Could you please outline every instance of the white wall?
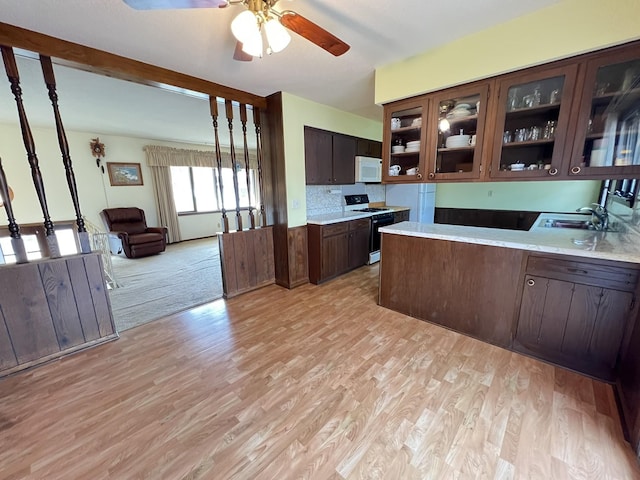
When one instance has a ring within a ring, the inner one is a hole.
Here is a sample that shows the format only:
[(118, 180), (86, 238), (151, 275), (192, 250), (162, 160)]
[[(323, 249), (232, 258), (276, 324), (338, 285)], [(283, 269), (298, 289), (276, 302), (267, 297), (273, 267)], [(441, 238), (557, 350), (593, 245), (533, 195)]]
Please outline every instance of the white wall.
[[(136, 206), (145, 210), (148, 225), (159, 225), (150, 170), (147, 166), (143, 146), (148, 145), (161, 145), (179, 148), (191, 148), (201, 150), (210, 150), (211, 146), (186, 144), (131, 137), (107, 135), (91, 132), (66, 131), (79, 195), (81, 212), (90, 221), (99, 227), (103, 227), (99, 214), (102, 209), (112, 207)], [(32, 181), (19, 126), (11, 124), (0, 124), (0, 156), (9, 184), (16, 194), (12, 205), (18, 224), (43, 223), (43, 216)], [(74, 220), (75, 215), (67, 184), (55, 130), (46, 128), (32, 128), (37, 153), (44, 182), (50, 216), (53, 221)], [(143, 186), (111, 186), (106, 168), (104, 175), (96, 165), (96, 160), (91, 154), (89, 143), (96, 136), (105, 144), (106, 156), (102, 159), (103, 165), (107, 162), (141, 163)], [(183, 240), (214, 235), (220, 229), (220, 214), (189, 215), (179, 218)], [(7, 225), (6, 215), (2, 214), (0, 224)], [(235, 229), (235, 222), (230, 222), (230, 227)], [(235, 212), (231, 212), (231, 216), (235, 219)]]

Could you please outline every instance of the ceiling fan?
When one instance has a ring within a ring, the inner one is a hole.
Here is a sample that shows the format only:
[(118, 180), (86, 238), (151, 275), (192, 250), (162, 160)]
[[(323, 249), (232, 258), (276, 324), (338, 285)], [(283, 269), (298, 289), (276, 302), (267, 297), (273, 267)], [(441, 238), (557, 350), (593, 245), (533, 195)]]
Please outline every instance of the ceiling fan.
[(267, 54), (279, 52), (287, 46), (290, 40), (288, 29), (307, 39), (335, 56), (339, 56), (347, 52), (350, 46), (326, 30), (296, 12), (289, 10), (277, 11), (273, 7), (279, 0), (122, 0), (129, 6), (138, 10), (166, 9), (207, 8), (223, 8), (229, 5), (241, 5), (246, 8), (231, 22), (231, 29), (237, 41), (233, 59), (243, 61), (250, 61), (254, 57), (262, 57), (263, 48), (262, 29), (267, 40)]

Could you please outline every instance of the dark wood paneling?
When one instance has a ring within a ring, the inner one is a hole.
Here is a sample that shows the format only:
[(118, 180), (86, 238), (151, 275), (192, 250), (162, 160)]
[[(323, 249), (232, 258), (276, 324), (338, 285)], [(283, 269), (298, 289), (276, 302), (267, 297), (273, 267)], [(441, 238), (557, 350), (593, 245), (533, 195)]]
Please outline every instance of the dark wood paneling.
[(87, 278), (83, 257), (74, 257), (68, 259), (66, 263), (70, 277), (78, 314), (80, 319), (84, 336), (87, 342), (100, 338), (100, 332), (92, 297)]
[(612, 368), (616, 366), (624, 334), (629, 318), (628, 316), (632, 306), (634, 295), (628, 292), (623, 292), (614, 290), (602, 289), (598, 313), (590, 340), (588, 350), (591, 355), (595, 356), (601, 362)]
[(382, 142), (368, 139), (361, 138), (357, 138), (357, 149), (356, 154), (359, 156), (365, 156), (375, 158), (382, 158)]
[(48, 303), (60, 350), (84, 343), (85, 339), (82, 329), (69, 273), (65, 262), (47, 262), (38, 265), (44, 290)]
[(380, 305), (425, 320), (430, 321), (504, 347), (510, 346), (512, 327), (523, 254), (520, 250), (387, 234), (383, 234), (380, 270)]
[(275, 276), (273, 242), (273, 227), (268, 227), (256, 229), (225, 233), (218, 236), (224, 281), (223, 285), (225, 298), (230, 298), (270, 284), (275, 283)]
[(4, 316), (1, 308), (0, 311), (0, 371), (17, 365), (17, 359), (11, 343)]
[(273, 188), (273, 226), (275, 275), (277, 284), (289, 288), (291, 282), (289, 276), (289, 259), (288, 226), (286, 184), (286, 170), (284, 152), (284, 133), (283, 126), (282, 93), (278, 92), (267, 97), (267, 116), (270, 134), (264, 146), (268, 147), (271, 160), (271, 181)]
[[(117, 338), (105, 285), (100, 253), (41, 260), (21, 265), (3, 265), (0, 269), (0, 303), (2, 314), (0, 325), (0, 377), (100, 343)], [(99, 318), (100, 328), (95, 318)], [(99, 331), (99, 338), (94, 334)]]
[(640, 444), (640, 347), (640, 315), (637, 313), (634, 323), (627, 340), (627, 346), (618, 364), (617, 369), (616, 391), (623, 415), (622, 416), (623, 423), (627, 434), (632, 445), (636, 446)]
[(290, 284), (289, 289), (309, 282), (309, 267), (307, 225), (288, 229), (289, 270)]
[(0, 301), (9, 333), (18, 363), (25, 363), (59, 351), (59, 348), (46, 296), (43, 289), (37, 264), (25, 264), (19, 265), (3, 266), (0, 272)]
[(106, 337), (116, 332), (115, 329), (109, 297), (106, 291), (106, 285), (103, 273), (103, 268), (101, 256), (97, 253), (82, 256), (84, 262), (88, 284), (96, 315), (100, 337)]
[(240, 102), (266, 109), (267, 104), (265, 98), (212, 82), (127, 58), (32, 31), (4, 23), (0, 23), (0, 44), (26, 49), (52, 57), (65, 60), (69, 65), (114, 77), (154, 86), (161, 84), (179, 87)]

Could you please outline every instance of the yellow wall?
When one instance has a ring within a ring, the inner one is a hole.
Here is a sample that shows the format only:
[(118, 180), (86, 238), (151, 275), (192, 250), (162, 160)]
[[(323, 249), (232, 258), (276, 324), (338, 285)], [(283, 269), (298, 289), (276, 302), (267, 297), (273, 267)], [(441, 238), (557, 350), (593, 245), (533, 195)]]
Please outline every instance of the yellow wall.
[(640, 0), (564, 0), (557, 4), (468, 36), (443, 46), (397, 63), (384, 66), (376, 70), (375, 83), (375, 102), (379, 104), (506, 72), (633, 40), (640, 38)]
[(436, 206), (442, 208), (460, 208), (560, 212), (573, 213), (576, 209), (597, 202), (601, 181), (578, 180), (576, 181), (525, 182), (490, 182), (443, 184), (438, 185), (436, 192)]
[(293, 227), (306, 224), (306, 208), (304, 142), (304, 125), (310, 126), (345, 134), (381, 141), (382, 137), (382, 123), (378, 122), (304, 99), (287, 93), (283, 93), (283, 120), (284, 124), (286, 181), (288, 208), (288, 226)]
[[(376, 69), (375, 101), (380, 104), (523, 68), (633, 40), (640, 38), (640, 0), (564, 0), (557, 4), (463, 38), (406, 60)], [(461, 184), (439, 184), (435, 203), (439, 207), (468, 208), (515, 209), (551, 211), (570, 211), (597, 197), (599, 183), (582, 180), (569, 182), (537, 182)]]

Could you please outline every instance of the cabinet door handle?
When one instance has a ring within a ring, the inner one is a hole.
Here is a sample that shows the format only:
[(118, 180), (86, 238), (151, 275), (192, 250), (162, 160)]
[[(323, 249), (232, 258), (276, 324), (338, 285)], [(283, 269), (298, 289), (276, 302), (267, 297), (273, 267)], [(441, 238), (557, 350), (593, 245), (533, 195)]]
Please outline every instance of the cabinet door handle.
[(421, 173), (418, 173), (417, 176), (418, 179), (422, 179), (423, 178)]
[(556, 168), (552, 168), (550, 169), (549, 170), (549, 175), (554, 176), (558, 173), (558, 169)]
[(435, 173), (431, 172), (428, 174), (428, 178), (430, 179), (434, 179), (435, 177)]
[(527, 285), (530, 286), (534, 286), (535, 284), (535, 280), (531, 279), (527, 280)]
[(577, 166), (575, 166), (571, 168), (571, 173), (573, 174), (577, 174), (581, 172), (581, 167)]

